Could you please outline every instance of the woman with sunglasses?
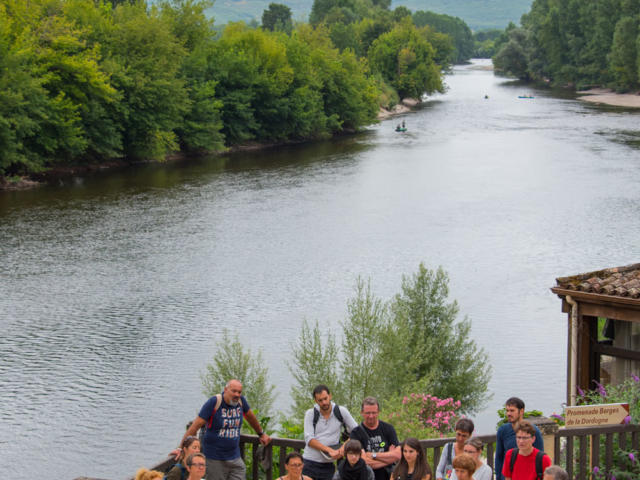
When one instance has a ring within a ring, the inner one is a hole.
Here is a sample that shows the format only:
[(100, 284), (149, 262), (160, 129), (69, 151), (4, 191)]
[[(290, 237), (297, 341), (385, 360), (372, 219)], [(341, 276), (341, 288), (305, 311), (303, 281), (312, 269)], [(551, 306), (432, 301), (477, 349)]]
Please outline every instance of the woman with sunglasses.
[(177, 459), (177, 463), (167, 472), (166, 479), (169, 480), (186, 480), (189, 474), (185, 465), (185, 462), (189, 455), (200, 452), (200, 442), (196, 436), (187, 436), (185, 439), (180, 449), (180, 453)]
[(285, 460), (285, 464), (286, 474), (278, 478), (278, 480), (312, 480), (311, 478), (305, 475), (302, 475), (302, 470), (304, 465), (303, 458), (301, 454), (297, 452), (291, 452), (286, 456)]
[(193, 453), (188, 456), (186, 460), (186, 467), (189, 474), (187, 478), (189, 480), (201, 480), (204, 476), (206, 472), (206, 457), (201, 453)]

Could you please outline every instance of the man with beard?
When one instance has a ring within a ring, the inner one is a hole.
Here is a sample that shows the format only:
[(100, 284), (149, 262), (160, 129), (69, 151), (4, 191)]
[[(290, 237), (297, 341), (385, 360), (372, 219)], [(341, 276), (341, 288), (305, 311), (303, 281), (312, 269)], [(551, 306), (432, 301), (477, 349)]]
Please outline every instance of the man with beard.
[(246, 400), (242, 393), (242, 383), (238, 380), (234, 379), (228, 381), (222, 393), (212, 397), (205, 403), (185, 434), (180, 444), (182, 445), (186, 437), (196, 435), (200, 428), (206, 427), (202, 445), (202, 451), (206, 457), (206, 480), (245, 480), (245, 465), (240, 455), (240, 432), (244, 417), (259, 437), (260, 443), (267, 445), (271, 440), (269, 436), (263, 432), (259, 422)]
[[(520, 398), (514, 397), (510, 397), (506, 402), (505, 406), (507, 419), (509, 423), (505, 424), (498, 428), (496, 439), (495, 466), (496, 480), (504, 480), (503, 471), (503, 466), (506, 453), (509, 450), (517, 447), (516, 436), (516, 430), (520, 424), (524, 419), (525, 404)], [(544, 446), (541, 434), (537, 427), (534, 424), (535, 436), (533, 447), (544, 452)]]
[(348, 410), (344, 407), (333, 404), (331, 393), (326, 385), (317, 385), (312, 392), (316, 404), (305, 413), (304, 424), (304, 431), (305, 447), (303, 456), (304, 460), (303, 474), (308, 476), (315, 480), (331, 480), (335, 471), (334, 461), (343, 456), (343, 449), (340, 445), (342, 426), (350, 433), (357, 425)]

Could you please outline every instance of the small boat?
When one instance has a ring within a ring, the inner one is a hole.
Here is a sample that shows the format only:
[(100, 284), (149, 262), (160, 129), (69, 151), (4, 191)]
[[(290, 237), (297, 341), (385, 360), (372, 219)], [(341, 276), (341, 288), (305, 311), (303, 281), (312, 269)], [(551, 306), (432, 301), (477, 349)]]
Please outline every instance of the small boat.
[(395, 131), (398, 132), (406, 132), (407, 130), (407, 128), (403, 127), (396, 127)]
[(529, 95), (521, 95), (519, 96), (518, 97), (518, 98), (523, 99), (532, 99), (536, 97)]

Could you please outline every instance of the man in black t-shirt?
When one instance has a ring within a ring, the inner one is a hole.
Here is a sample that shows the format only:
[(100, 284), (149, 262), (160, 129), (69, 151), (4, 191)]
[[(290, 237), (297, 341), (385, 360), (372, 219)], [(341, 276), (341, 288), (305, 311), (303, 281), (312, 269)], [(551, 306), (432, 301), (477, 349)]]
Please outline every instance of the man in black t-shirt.
[(389, 480), (393, 464), (401, 458), (401, 451), (397, 437), (396, 431), (392, 425), (378, 419), (379, 413), (379, 403), (375, 397), (367, 397), (362, 401), (361, 414), (364, 421), (350, 432), (350, 438), (359, 440), (362, 445), (365, 452), (362, 457), (369, 466), (373, 469), (375, 476), (375, 480)]

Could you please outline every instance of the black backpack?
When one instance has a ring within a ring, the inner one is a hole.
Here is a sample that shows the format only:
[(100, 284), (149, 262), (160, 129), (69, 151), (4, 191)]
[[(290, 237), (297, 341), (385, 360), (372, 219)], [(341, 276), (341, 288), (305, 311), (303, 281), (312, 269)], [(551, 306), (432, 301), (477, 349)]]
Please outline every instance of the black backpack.
[[(538, 450), (535, 461), (536, 475), (537, 480), (543, 480), (543, 458), (545, 454), (542, 450)], [(518, 456), (518, 448), (511, 449), (510, 470), (513, 474), (513, 469)]]
[[(340, 442), (344, 442), (349, 439), (349, 433), (347, 432), (347, 428), (344, 419), (340, 410), (339, 405), (334, 404), (333, 412), (335, 417), (339, 420), (342, 425), (342, 430), (340, 438)], [(316, 426), (319, 420), (320, 414), (320, 410), (314, 407), (313, 427), (314, 431), (314, 436), (315, 434)]]

